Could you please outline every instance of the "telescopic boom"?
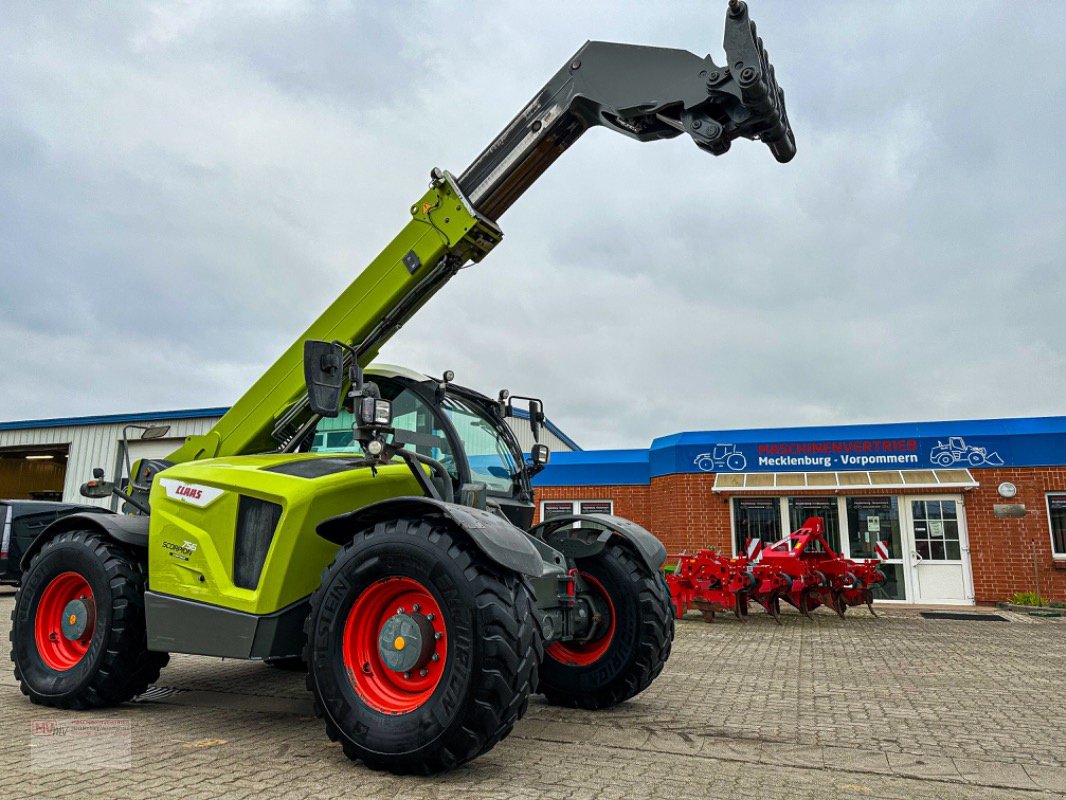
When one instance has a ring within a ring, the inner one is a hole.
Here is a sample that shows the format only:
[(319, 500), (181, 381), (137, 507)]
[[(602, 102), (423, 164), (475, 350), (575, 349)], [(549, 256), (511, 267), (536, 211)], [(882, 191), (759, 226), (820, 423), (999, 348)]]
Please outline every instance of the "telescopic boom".
[(410, 209), (411, 220), (353, 282), (253, 385), (207, 434), (191, 437), (166, 460), (176, 463), (211, 457), (300, 448), (319, 420), (308, 408), (303, 368), (303, 344), (306, 339), (351, 342), (363, 367), (373, 359), (384, 343), (466, 263), (480, 261), (503, 237), (496, 220), (588, 129), (599, 125), (642, 141), (669, 139), (686, 132), (702, 150), (721, 156), (737, 137), (763, 141), (780, 163), (795, 156), (795, 141), (786, 113), (784, 96), (744, 2), (731, 0), (726, 17), (724, 42), (726, 65), (680, 50), (591, 41), (574, 54), (494, 140), (458, 178), (435, 168), (429, 190)]

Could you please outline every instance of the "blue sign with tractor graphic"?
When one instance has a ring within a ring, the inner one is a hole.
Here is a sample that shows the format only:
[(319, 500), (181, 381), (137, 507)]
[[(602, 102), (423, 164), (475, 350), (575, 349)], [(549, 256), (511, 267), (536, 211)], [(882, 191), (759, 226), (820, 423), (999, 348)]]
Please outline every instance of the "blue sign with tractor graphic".
[(946, 442), (940, 441), (930, 450), (929, 459), (933, 464), (943, 467), (948, 467), (957, 465), (975, 467), (1004, 465), (1004, 459), (995, 451), (989, 452), (988, 448), (968, 445), (962, 437), (956, 436), (950, 436)]
[(706, 472), (735, 471), (743, 471), (747, 466), (747, 458), (735, 444), (716, 444), (712, 451), (698, 454), (693, 462), (698, 470)]

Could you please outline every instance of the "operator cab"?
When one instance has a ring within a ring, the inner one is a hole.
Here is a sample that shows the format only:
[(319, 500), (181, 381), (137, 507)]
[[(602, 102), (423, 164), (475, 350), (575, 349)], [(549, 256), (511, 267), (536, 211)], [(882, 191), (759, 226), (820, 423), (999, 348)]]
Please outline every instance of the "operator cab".
[[(458, 500), (464, 496), (463, 490), (475, 487), (489, 507), (496, 506), (518, 527), (527, 528), (532, 525), (534, 508), (530, 479), (537, 467), (526, 462), (519, 441), (505, 420), (505, 405), (472, 390), (454, 385), (448, 380), (439, 380), (404, 368), (378, 365), (366, 369), (366, 380), (376, 383), (382, 399), (390, 401), (395, 441), (403, 442), (403, 448), (440, 463), (450, 477), (454, 497)], [(361, 452), (361, 446), (354, 438), (352, 414), (342, 410), (338, 417), (323, 419), (318, 423), (311, 448), (312, 452)]]

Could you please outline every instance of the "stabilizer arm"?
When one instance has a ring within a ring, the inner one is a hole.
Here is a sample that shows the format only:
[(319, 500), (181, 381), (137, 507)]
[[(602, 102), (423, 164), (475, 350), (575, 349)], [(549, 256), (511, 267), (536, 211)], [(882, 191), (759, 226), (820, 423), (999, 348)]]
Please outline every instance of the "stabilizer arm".
[(602, 126), (642, 141), (665, 139), (688, 133), (699, 147), (717, 156), (726, 152), (735, 138), (761, 139), (780, 163), (788, 162), (795, 154), (795, 139), (787, 118), (784, 97), (745, 3), (733, 0), (726, 15), (724, 45), (728, 64), (719, 67), (709, 56), (701, 58), (687, 51), (593, 41), (586, 43), (548, 82), (502, 132), (459, 177), (459, 187), (483, 216), (496, 220), (564, 152), (590, 127)]

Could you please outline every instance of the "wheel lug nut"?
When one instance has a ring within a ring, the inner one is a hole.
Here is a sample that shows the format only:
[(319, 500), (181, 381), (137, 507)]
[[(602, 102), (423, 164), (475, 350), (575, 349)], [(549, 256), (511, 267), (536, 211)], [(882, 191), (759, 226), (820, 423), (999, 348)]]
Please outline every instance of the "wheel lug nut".
[(414, 604), (412, 610), (415, 613), (419, 612), (421, 608), (420, 604)]
[(425, 677), (428, 675), (428, 671), (424, 668), (419, 670), (419, 673), (420, 677)]
[(400, 615), (405, 613), (405, 609), (402, 607), (398, 607), (396, 611), (396, 614)]
[(411, 674), (409, 671), (403, 673), (403, 677), (406, 679), (410, 679), (411, 678)]
[(434, 653), (431, 658), (432, 661), (436, 662), (440, 660), (440, 655), (436, 653)]
[(427, 620), (431, 621), (431, 622), (435, 619), (435, 615), (431, 612), (426, 615)]
[(441, 632), (437, 632), (433, 635), (435, 640), (440, 640), (443, 638), (443, 634)]

